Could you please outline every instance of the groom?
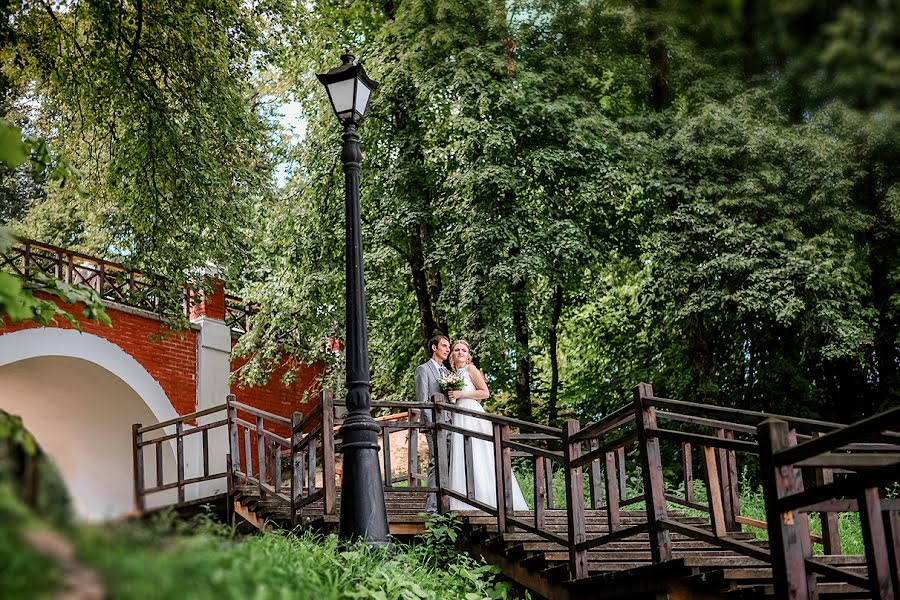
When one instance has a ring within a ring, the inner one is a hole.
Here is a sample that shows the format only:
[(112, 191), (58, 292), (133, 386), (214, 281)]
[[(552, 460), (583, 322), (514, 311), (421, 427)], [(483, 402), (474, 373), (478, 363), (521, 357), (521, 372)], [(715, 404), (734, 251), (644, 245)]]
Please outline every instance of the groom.
[[(438, 381), (449, 373), (443, 363), (450, 354), (450, 339), (443, 335), (436, 335), (427, 343), (431, 356), (426, 362), (418, 366), (415, 371), (416, 401), (420, 404), (431, 403), (434, 394), (443, 394)], [(428, 473), (428, 487), (437, 488), (437, 480), (435, 470), (436, 450), (434, 436), (429, 434), (426, 438), (429, 450)], [(426, 504), (426, 511), (430, 513), (437, 513), (437, 494), (428, 493)], [(435, 422), (432, 409), (424, 409), (422, 413), (423, 419), (428, 424)]]

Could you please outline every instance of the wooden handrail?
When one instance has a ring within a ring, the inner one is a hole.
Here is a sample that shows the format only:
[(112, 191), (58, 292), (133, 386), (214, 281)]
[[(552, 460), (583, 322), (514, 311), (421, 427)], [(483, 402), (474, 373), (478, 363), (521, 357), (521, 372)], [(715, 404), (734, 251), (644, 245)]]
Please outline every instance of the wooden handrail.
[(232, 401), (230, 405), (239, 410), (246, 412), (255, 416), (260, 417), (278, 424), (290, 427), (291, 425), (291, 420), (281, 416), (235, 401)]
[(152, 425), (141, 427), (137, 432), (142, 434), (147, 432), (164, 428), (178, 423), (196, 419), (200, 417), (204, 416), (227, 409), (227, 404), (224, 404), (212, 407), (181, 416)]
[(815, 431), (839, 429), (847, 425), (833, 422), (760, 412), (708, 404), (703, 404), (657, 397), (646, 397), (643, 401), (657, 408), (681, 412), (698, 411), (703, 415), (716, 414), (734, 418), (739, 423), (750, 425), (757, 425), (762, 419), (772, 418), (783, 420), (797, 430)]
[(572, 441), (577, 442), (583, 441), (597, 437), (605, 433), (610, 430), (618, 428), (626, 422), (633, 422), (635, 417), (634, 407), (630, 404), (623, 406), (595, 422), (589, 424), (575, 435)]
[(848, 444), (874, 436), (879, 435), (900, 423), (900, 406), (886, 412), (869, 417), (851, 425), (836, 430), (776, 453), (772, 456), (776, 465), (794, 464), (822, 453), (836, 450)]
[(557, 428), (542, 425), (490, 413), (470, 410), (459, 407), (454, 404), (443, 402), (436, 402), (435, 405), (440, 407), (444, 410), (487, 420), (491, 422), (509, 426), (528, 429), (537, 432), (557, 436), (561, 438), (562, 430)]

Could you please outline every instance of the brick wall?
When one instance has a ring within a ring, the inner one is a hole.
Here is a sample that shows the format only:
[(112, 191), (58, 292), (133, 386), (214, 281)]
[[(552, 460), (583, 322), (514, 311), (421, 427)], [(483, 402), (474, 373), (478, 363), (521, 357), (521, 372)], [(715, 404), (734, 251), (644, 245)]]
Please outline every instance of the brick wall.
[[(112, 322), (112, 327), (78, 318), (82, 331), (102, 337), (115, 344), (141, 364), (159, 384), (179, 414), (186, 414), (196, 410), (197, 330), (190, 328), (177, 332), (169, 330), (159, 319), (108, 306), (106, 310)], [(240, 402), (289, 418), (295, 410), (305, 414), (318, 403), (316, 378), (321, 372), (322, 366), (314, 365), (301, 368), (298, 376), (291, 385), (286, 386), (280, 382), (285, 368), (277, 370), (264, 386), (243, 387), (233, 384), (230, 388)], [(0, 335), (41, 326), (31, 322), (9, 323), (4, 316), (4, 328), (0, 330)], [(58, 304), (77, 318), (81, 313), (80, 307), (76, 305)], [(71, 325), (63, 319), (59, 319), (52, 327), (71, 329)], [(232, 362), (232, 372), (244, 364), (245, 360), (239, 359)], [(308, 389), (308, 401), (303, 403), (304, 394)], [(37, 294), (46, 300), (53, 297)]]
[[(140, 363), (160, 385), (178, 413), (185, 414), (196, 411), (196, 390), (197, 332), (190, 328), (177, 333), (170, 330), (159, 320), (107, 306), (106, 311), (112, 322), (112, 326), (77, 318), (83, 332), (93, 334), (112, 342)], [(9, 323), (4, 316), (4, 328), (0, 331), (0, 335), (22, 330), (41, 327), (32, 322)], [(81, 314), (81, 306), (58, 303), (62, 308), (78, 318)], [(72, 330), (71, 325), (64, 319), (58, 319), (52, 327)], [(48, 296), (36, 294), (45, 299), (52, 299)]]

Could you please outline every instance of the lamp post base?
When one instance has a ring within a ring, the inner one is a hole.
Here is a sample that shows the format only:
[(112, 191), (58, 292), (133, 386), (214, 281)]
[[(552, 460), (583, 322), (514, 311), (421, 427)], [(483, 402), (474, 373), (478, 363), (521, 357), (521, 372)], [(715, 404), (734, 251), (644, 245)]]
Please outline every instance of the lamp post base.
[(351, 414), (343, 423), (340, 433), (343, 440), (344, 466), (342, 482), (339, 538), (344, 541), (358, 540), (374, 546), (386, 546), (390, 544), (383, 485), (380, 473), (378, 435), (381, 429), (369, 414)]

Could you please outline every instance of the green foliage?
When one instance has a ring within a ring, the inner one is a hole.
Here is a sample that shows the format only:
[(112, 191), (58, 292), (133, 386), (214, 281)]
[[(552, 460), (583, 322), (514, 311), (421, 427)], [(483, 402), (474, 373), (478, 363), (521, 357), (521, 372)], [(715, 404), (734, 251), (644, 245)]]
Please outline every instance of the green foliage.
[(0, 411), (0, 441), (6, 441), (20, 447), (28, 455), (35, 455), (37, 451), (37, 445), (34, 439), (24, 426), (20, 417)]
[[(207, 0), (176, 7), (160, 2), (129, 4), (78, 2), (42, 10), (23, 3), (6, 8), (3, 76), (10, 87), (0, 117), (48, 140), (81, 171), (88, 198), (56, 181), (22, 181), (23, 149), (9, 150), (10, 217), (17, 231), (102, 254), (115, 253), (174, 280), (212, 260), (262, 311), (235, 351), (252, 359), (238, 373), (242, 382), (260, 382), (283, 363), (326, 362), (330, 386), (340, 388), (342, 360), (330, 341), (344, 336), (343, 183), (338, 156), (341, 133), (315, 74), (335, 65), (341, 49), (355, 50), (380, 85), (361, 130), (364, 161), (361, 176), (369, 334), (375, 396), (409, 400), (424, 340), (437, 331), (469, 339), (493, 393), (492, 404), (510, 414), (551, 421), (570, 415), (589, 421), (622, 404), (634, 383), (650, 380), (660, 395), (849, 421), (900, 401), (900, 123), (895, 5), (750, 2), (641, 3), (625, 0), (425, 0), (236, 4)], [(304, 118), (304, 136), (293, 137), (275, 123), (276, 104), (294, 101)], [(276, 190), (271, 175), (279, 162), (290, 177)], [(17, 136), (8, 123), (0, 136)]]
[(11, 487), (5, 484), (0, 484), (0, 596), (7, 598), (32, 598), (37, 599), (52, 598), (54, 591), (61, 581), (61, 574), (58, 567), (50, 559), (35, 551), (22, 540), (22, 529), (27, 526), (34, 526), (34, 519), (17, 499)]
[[(0, 316), (6, 316), (11, 322), (30, 321), (47, 326), (59, 318), (65, 319), (73, 328), (80, 330), (80, 325), (76, 317), (55, 302), (35, 297), (33, 292), (38, 291), (56, 297), (64, 304), (80, 304), (83, 318), (111, 325), (111, 320), (106, 313), (99, 296), (95, 290), (84, 286), (72, 285), (39, 272), (29, 274), (28, 278), (24, 280), (17, 276), (0, 270)], [(4, 251), (12, 241), (6, 229), (0, 225), (0, 252)]]
[[(295, 51), (279, 64), (308, 121), (306, 137), (292, 150), (294, 168), (282, 202), (266, 209), (249, 295), (274, 308), (266, 316), (266, 329), (243, 341), (240, 351), (259, 355), (247, 370), (258, 379), (272, 368), (281, 347), (322, 358), (326, 339), (342, 335), (341, 185), (337, 155), (339, 129), (312, 74), (332, 65), (322, 48), (364, 47), (367, 69), (382, 82), (363, 128), (362, 202), (374, 392), (382, 398), (409, 398), (423, 339), (438, 329), (470, 340), (494, 395), (491, 403), (511, 414), (592, 419), (620, 405), (636, 381), (652, 381), (660, 394), (767, 410), (784, 410), (846, 420), (896, 399), (900, 257), (897, 253), (897, 159), (896, 53), (884, 33), (897, 18), (894, 10), (859, 8), (819, 11), (808, 1), (785, 8), (766, 2), (744, 9), (704, 1), (697, 6), (669, 5), (653, 14), (634, 2), (463, 2), (345, 3), (312, 2), (301, 26), (287, 35)], [(664, 68), (669, 102), (657, 105), (648, 72)], [(668, 64), (652, 64), (646, 35), (657, 26)]]
[(176, 6), (166, 2), (116, 3), (111, 2), (15, 3), (3, 8), (6, 35), (0, 56), (9, 85), (2, 116), (42, 136), (84, 174), (81, 183), (87, 196), (60, 181), (47, 181), (19, 214), (11, 214), (16, 232), (97, 255), (117, 255), (133, 266), (183, 282), (186, 271), (201, 268), (212, 262), (226, 275), (239, 275), (249, 209), (266, 197), (275, 152), (269, 136), (274, 129), (270, 99), (262, 88), (268, 66), (261, 49), (278, 41), (274, 19), (290, 11), (283, 2), (248, 5), (212, 0)]
[(508, 585), (495, 582), (496, 569), (452, 549), (448, 541), (449, 523), (438, 524), (415, 546), (396, 544), (388, 550), (357, 545), (342, 549), (334, 536), (323, 538), (308, 534), (297, 537), (284, 533), (273, 533), (237, 539), (230, 529), (203, 517), (193, 523), (179, 524), (168, 515), (147, 525), (139, 523), (87, 528), (80, 535), (79, 548), (83, 558), (101, 570), (109, 584), (112, 598), (245, 598), (376, 598), (391, 599), (440, 598), (507, 598)]

